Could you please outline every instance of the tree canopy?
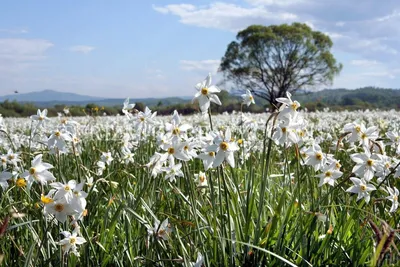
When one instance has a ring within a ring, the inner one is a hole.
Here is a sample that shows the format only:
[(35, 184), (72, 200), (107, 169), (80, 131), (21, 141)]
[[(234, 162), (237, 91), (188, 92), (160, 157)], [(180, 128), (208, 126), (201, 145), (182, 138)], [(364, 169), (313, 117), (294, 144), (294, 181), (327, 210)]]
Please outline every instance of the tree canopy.
[(287, 92), (293, 92), (299, 89), (309, 88), (322, 84), (328, 84), (332, 83), (334, 76), (340, 73), (342, 65), (338, 63), (330, 51), (333, 44), (329, 36), (318, 31), (313, 31), (308, 25), (299, 23), (266, 26), (260, 25), (253, 25), (237, 33), (237, 41), (230, 42), (220, 65), (220, 71), (224, 73), (225, 81), (234, 82), (238, 89), (248, 89), (254, 94), (267, 100), (273, 106), (277, 105), (276, 98), (285, 96)]

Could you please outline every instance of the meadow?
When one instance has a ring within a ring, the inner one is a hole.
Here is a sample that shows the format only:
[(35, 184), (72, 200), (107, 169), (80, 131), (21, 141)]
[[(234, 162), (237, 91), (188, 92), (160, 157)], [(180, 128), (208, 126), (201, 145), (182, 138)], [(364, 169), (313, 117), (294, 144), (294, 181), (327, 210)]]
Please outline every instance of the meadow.
[(48, 118), (43, 110), (27, 119), (0, 118), (0, 142), (2, 169), (0, 180), (0, 265), (5, 266), (266, 266), (395, 266), (399, 260), (398, 203), (400, 136), (400, 111), (349, 111), (333, 112), (327, 110), (309, 113), (301, 109), (301, 103), (291, 100), (290, 94), (278, 100), (283, 105), (273, 113), (251, 114), (245, 111), (254, 100), (249, 92), (243, 96), (242, 109), (230, 114), (212, 115), (213, 102), (218, 105), (217, 89), (208, 79), (197, 85), (198, 91), (195, 97), (201, 110), (194, 116), (181, 116), (176, 112), (168, 116), (158, 116), (149, 109), (138, 113), (128, 99), (123, 105), (124, 116), (101, 116), (69, 117), (68, 112), (57, 118)]

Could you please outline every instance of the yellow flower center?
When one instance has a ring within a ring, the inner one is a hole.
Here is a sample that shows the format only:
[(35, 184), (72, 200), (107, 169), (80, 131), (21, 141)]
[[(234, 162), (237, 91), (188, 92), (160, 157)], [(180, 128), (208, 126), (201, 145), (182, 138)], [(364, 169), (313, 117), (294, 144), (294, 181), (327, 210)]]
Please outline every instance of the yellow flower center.
[(297, 110), (298, 106), (294, 101), (291, 105), (292, 110)]
[(69, 243), (72, 245), (74, 245), (76, 242), (76, 238), (74, 237), (70, 237)]
[(60, 203), (56, 204), (54, 208), (56, 210), (54, 211), (61, 212), (64, 210), (64, 205)]
[(215, 156), (215, 152), (212, 151), (208, 153), (209, 156), (214, 157)]
[(238, 139), (237, 143), (239, 144), (239, 145), (243, 143), (243, 140), (242, 139)]
[(29, 171), (30, 175), (34, 175), (36, 173), (36, 169), (32, 167), (29, 169)]
[(44, 119), (43, 115), (42, 117), (41, 115), (39, 118), (40, 121), (43, 121)]
[(165, 230), (161, 229), (158, 231), (158, 235), (161, 236), (165, 234), (167, 232)]
[(249, 100), (253, 101), (252, 100), (254, 99), (252, 95), (250, 95), (249, 98)]
[(317, 152), (315, 156), (318, 161), (321, 161), (323, 159), (323, 155), (322, 154), (318, 152), (318, 154)]
[(66, 191), (72, 190), (71, 189), (67, 184), (64, 188), (65, 192)]
[(205, 176), (201, 175), (203, 176), (199, 176), (199, 179), (201, 183), (204, 183), (205, 179)]
[(174, 154), (175, 153), (175, 149), (172, 147), (171, 146), (168, 150), (168, 154)]
[(287, 132), (287, 128), (285, 127), (283, 127), (282, 129), (281, 127), (282, 133), (286, 133)]
[(7, 159), (5, 158), (1, 158), (2, 163), (6, 163), (7, 161)]
[(12, 154), (8, 156), (8, 159), (11, 160), (15, 158), (14, 155), (12, 155)]
[(368, 159), (367, 161), (367, 165), (371, 167), (372, 166), (373, 166), (374, 161), (372, 159)]
[(17, 187), (25, 187), (26, 185), (26, 180), (23, 178), (18, 178), (16, 182)]
[(225, 151), (229, 148), (229, 144), (226, 142), (222, 142), (220, 145), (220, 149), (224, 150)]
[(185, 152), (186, 151), (190, 148), (186, 145), (184, 147)]
[(393, 199), (396, 203), (398, 200), (398, 196), (396, 194), (394, 197), (393, 195)]
[(333, 174), (329, 171), (328, 170), (325, 174), (326, 177), (331, 177), (332, 175)]
[(180, 131), (179, 128), (175, 128), (172, 130), (172, 134), (175, 135), (179, 135)]
[(366, 139), (367, 137), (368, 136), (364, 133), (362, 133), (361, 137), (362, 139)]
[(201, 94), (204, 95), (208, 95), (208, 88), (207, 87), (203, 87), (201, 90)]
[(56, 131), (55, 134), (56, 137), (60, 137), (61, 135), (62, 134), (58, 131)]
[(366, 185), (362, 184), (361, 186), (360, 184), (360, 190), (363, 192), (365, 192), (367, 188)]
[(356, 126), (355, 128), (356, 132), (360, 133), (359, 132), (361, 131), (361, 127), (360, 126)]
[(145, 118), (144, 117), (140, 117), (140, 121), (143, 122), (145, 121)]
[(337, 162), (335, 165), (336, 169), (340, 169), (341, 168), (341, 164)]
[(52, 198), (44, 196), (45, 195), (41, 195), (41, 199), (42, 203), (46, 204), (50, 204), (51, 203), (55, 201), (52, 199)]

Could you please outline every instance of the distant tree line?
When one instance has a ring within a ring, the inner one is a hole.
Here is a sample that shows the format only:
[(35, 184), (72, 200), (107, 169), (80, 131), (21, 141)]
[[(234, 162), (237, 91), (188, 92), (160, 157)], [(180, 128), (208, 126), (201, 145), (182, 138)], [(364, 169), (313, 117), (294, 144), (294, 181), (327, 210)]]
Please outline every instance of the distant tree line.
[[(368, 87), (355, 90), (348, 90), (340, 89), (319, 91), (319, 92), (295, 95), (294, 99), (300, 101), (301, 105), (309, 111), (321, 110), (328, 107), (332, 110), (350, 110), (383, 109), (381, 110), (395, 109), (400, 110), (400, 90), (383, 89)], [(218, 95), (222, 103), (220, 106), (212, 104), (211, 109), (213, 113), (218, 113), (238, 111), (257, 113), (263, 112), (269, 107), (269, 103), (265, 100), (258, 97), (255, 98), (256, 104), (249, 107), (241, 105), (241, 99), (236, 95), (231, 94), (223, 90)], [(70, 116), (97, 116), (122, 114), (122, 103), (118, 106), (99, 106), (95, 104), (88, 104), (84, 106), (73, 105), (68, 107)], [(28, 117), (36, 113), (38, 108), (43, 109), (43, 107), (39, 107), (32, 103), (23, 103), (7, 100), (0, 103), (0, 113), (4, 117)], [(165, 103), (161, 100), (148, 107), (153, 111), (157, 111), (158, 115), (170, 115), (175, 110), (184, 115), (191, 115), (199, 112), (198, 104), (190, 101), (184, 101), (178, 104), (171, 104)], [(59, 104), (52, 107), (46, 107), (48, 110), (48, 116), (57, 116), (60, 112), (62, 115), (65, 106)], [(143, 102), (136, 103), (134, 112), (144, 111), (145, 107)]]

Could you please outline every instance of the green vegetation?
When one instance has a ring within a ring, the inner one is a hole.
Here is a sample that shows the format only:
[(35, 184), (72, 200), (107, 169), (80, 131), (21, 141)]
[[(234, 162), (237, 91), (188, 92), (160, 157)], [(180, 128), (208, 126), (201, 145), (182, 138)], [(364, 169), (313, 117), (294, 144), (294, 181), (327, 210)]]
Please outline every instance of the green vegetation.
[(308, 108), (309, 111), (321, 110), (324, 108), (329, 108), (332, 110), (354, 110), (377, 109), (388, 110), (393, 109), (400, 110), (400, 90), (392, 89), (387, 89), (372, 87), (366, 87), (354, 90), (339, 89), (331, 90), (327, 90), (311, 93), (303, 93), (295, 95), (293, 98), (301, 102), (303, 106)]
[[(321, 110), (325, 108), (329, 108), (336, 111), (345, 110), (354, 110), (377, 109), (388, 110), (393, 109), (400, 110), (400, 90), (370, 87), (366, 87), (354, 90), (338, 89), (325, 90), (312, 93), (306, 93), (302, 92), (294, 95), (293, 99), (298, 100), (307, 110), (312, 111)], [(175, 110), (184, 115), (189, 115), (197, 113), (199, 109), (197, 105), (193, 105), (190, 100), (181, 100), (180, 103), (166, 104), (170, 102), (159, 99), (155, 99), (151, 101), (152, 105), (147, 105), (146, 99), (142, 99), (145, 101), (136, 103), (135, 109), (139, 111), (143, 111), (146, 105), (160, 115), (170, 115)], [(15, 101), (5, 101), (0, 103), (0, 113), (4, 117), (27, 117), (36, 113), (37, 109), (42, 107), (38, 106), (33, 103), (19, 103)], [(82, 106), (76, 105), (68, 106), (71, 116), (100, 115), (106, 114), (111, 115), (123, 114), (121, 112), (122, 101), (121, 104), (112, 106), (99, 106), (93, 103)], [(229, 94), (226, 90), (218, 94), (223, 104), (221, 106), (213, 105), (211, 110), (215, 113), (231, 112), (241, 110), (241, 99), (237, 95)], [(267, 101), (259, 97), (255, 97), (256, 104), (249, 107), (244, 107), (243, 111), (255, 113), (261, 113), (270, 105)], [(55, 116), (63, 111), (65, 105), (59, 104), (47, 108), (50, 116)]]

